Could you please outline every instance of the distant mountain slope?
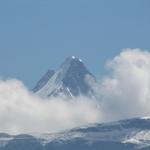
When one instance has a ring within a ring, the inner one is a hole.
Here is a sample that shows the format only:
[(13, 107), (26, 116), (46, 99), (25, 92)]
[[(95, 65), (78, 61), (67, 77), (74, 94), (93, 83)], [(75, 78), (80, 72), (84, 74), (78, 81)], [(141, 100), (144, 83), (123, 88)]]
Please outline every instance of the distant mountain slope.
[(36, 92), (45, 86), (49, 79), (54, 75), (55, 71), (53, 70), (48, 70), (46, 74), (39, 80), (33, 90), (35, 92)]
[(67, 96), (72, 97), (82, 95), (92, 95), (93, 92), (91, 87), (90, 86), (86, 81), (86, 79), (87, 77), (93, 80), (94, 82), (95, 78), (87, 69), (83, 63), (82, 60), (76, 57), (72, 56), (73, 57), (68, 57), (65, 61), (55, 73), (53, 72), (55, 71), (51, 71), (47, 73), (42, 78), (37, 84), (33, 90), (35, 92), (42, 97), (46, 98), (52, 96)]
[(26, 135), (22, 135), (12, 136), (4, 133), (0, 134), (0, 150), (137, 150), (135, 149), (144, 150), (149, 150), (150, 148), (150, 119), (148, 118), (135, 118), (133, 119), (123, 120), (115, 122), (109, 123), (91, 125), (86, 127), (78, 128), (68, 131), (60, 133), (52, 134), (43, 134), (34, 136)]

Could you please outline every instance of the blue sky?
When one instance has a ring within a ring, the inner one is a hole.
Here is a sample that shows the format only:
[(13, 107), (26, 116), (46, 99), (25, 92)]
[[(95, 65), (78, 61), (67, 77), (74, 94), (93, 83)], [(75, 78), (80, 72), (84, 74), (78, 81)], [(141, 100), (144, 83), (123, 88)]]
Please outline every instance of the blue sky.
[(73, 55), (77, 56), (83, 59), (83, 60), (88, 67), (90, 71), (97, 75), (104, 74), (104, 63), (119, 53), (124, 48), (138, 48), (150, 50), (150, 0), (80, 0), (7, 0), (1, 0), (0, 3), (0, 76), (6, 78), (16, 78), (22, 80), (29, 88), (33, 87), (37, 80), (49, 69), (57, 69), (66, 57)]

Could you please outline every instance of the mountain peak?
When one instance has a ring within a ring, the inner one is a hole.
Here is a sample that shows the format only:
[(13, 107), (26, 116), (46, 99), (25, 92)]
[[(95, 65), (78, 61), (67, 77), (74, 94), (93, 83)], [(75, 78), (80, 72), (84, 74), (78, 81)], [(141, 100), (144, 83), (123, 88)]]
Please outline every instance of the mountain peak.
[(75, 72), (78, 72), (79, 69), (86, 70), (88, 73), (88, 71), (85, 66), (83, 62), (80, 58), (73, 56), (69, 57), (67, 57), (64, 62), (64, 64), (63, 62), (59, 69), (63, 70), (64, 73), (67, 73), (71, 68), (71, 70), (75, 70)]
[(71, 59), (77, 61), (81, 62), (83, 61), (79, 58), (75, 56), (71, 56)]
[(69, 56), (71, 57), (67, 57), (64, 62), (63, 64), (65, 64), (70, 63), (68, 64), (77, 63), (83, 63), (81, 59), (75, 56)]
[[(50, 78), (46, 78), (46, 82), (44, 79), (44, 84), (41, 82), (39, 82), (40, 84), (38, 84), (39, 87), (35, 88), (39, 90), (34, 91), (36, 92), (43, 97), (55, 96), (66, 95), (71, 97), (75, 96), (84, 95), (88, 95), (90, 91), (91, 93), (91, 88), (86, 82), (86, 77), (87, 75), (91, 77), (91, 78), (95, 78), (93, 76), (87, 69), (80, 58), (74, 56), (68, 57), (56, 72), (51, 76), (48, 77)], [(44, 86), (40, 86), (41, 83)]]

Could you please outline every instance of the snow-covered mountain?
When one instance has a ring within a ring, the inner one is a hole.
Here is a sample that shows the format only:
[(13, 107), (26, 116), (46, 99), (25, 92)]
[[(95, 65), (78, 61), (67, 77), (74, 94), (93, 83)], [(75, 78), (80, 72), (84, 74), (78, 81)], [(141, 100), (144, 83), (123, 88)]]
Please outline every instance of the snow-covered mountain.
[(39, 81), (33, 90), (35, 92), (42, 97), (45, 98), (52, 96), (67, 96), (72, 97), (82, 95), (92, 95), (93, 92), (91, 87), (86, 80), (88, 79), (95, 81), (95, 79), (93, 75), (89, 72), (83, 63), (82, 60), (74, 56), (70, 57), (68, 57), (65, 61), (55, 73), (53, 70), (48, 71)]
[(17, 135), (15, 136), (2, 133), (0, 135), (0, 150), (137, 150), (135, 149), (142, 150), (149, 150), (150, 148), (150, 118), (138, 118), (123, 120), (115, 122), (99, 124), (95, 124), (88, 126), (80, 128), (72, 129), (72, 130), (60, 133), (52, 134), (30, 135)]

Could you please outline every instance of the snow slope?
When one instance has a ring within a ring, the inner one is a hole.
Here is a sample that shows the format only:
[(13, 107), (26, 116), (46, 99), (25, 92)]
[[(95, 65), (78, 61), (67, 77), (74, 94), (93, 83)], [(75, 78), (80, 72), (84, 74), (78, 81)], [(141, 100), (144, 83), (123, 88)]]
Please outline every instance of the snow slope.
[(91, 80), (95, 81), (95, 79), (93, 75), (89, 72), (83, 63), (82, 60), (74, 56), (70, 57), (69, 56), (56, 72), (52, 71), (50, 73), (48, 72), (37, 84), (33, 90), (35, 92), (42, 97), (45, 98), (52, 96), (71, 97), (82, 95), (92, 95), (93, 92), (92, 89), (86, 80), (87, 77), (93, 79)]
[(0, 150), (18, 150), (19, 148), (24, 150), (28, 149), (29, 150), (33, 150), (36, 146), (36, 149), (43, 150), (67, 150), (72, 149), (85, 150), (89, 149), (96, 150), (133, 150), (137, 149), (146, 150), (150, 149), (150, 119), (140, 118), (132, 118), (134, 119), (130, 119), (113, 122), (100, 124), (95, 124), (79, 128), (74, 129), (67, 131), (59, 133), (48, 134), (42, 134), (38, 135), (34, 134), (32, 136), (30, 135), (18, 135), (14, 136), (2, 133), (1, 135), (0, 133)]

